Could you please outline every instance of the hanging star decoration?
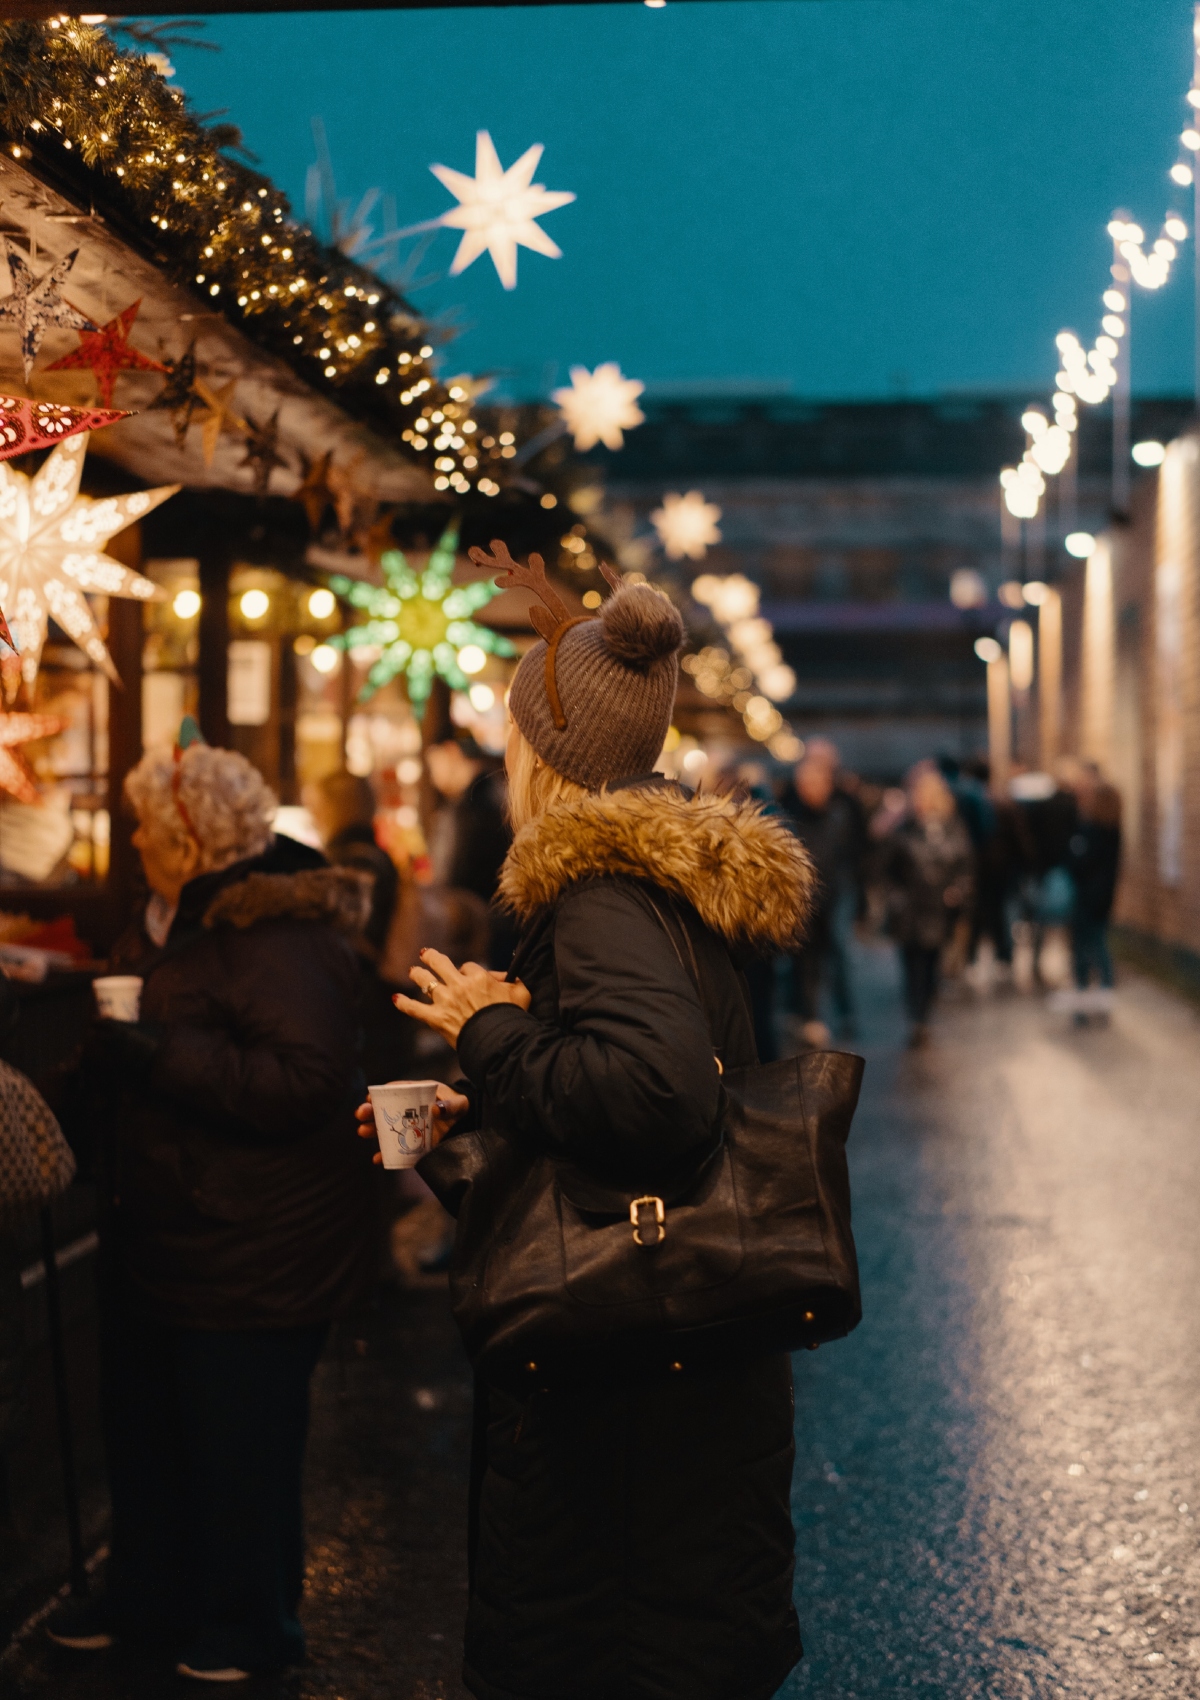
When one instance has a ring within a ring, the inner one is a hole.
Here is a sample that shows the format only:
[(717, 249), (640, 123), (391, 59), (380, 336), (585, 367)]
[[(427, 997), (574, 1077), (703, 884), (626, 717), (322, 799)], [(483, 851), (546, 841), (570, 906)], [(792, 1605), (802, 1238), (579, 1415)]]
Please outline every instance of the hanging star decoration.
[(335, 508), (339, 529), (343, 539), (350, 539), (363, 521), (369, 525), (374, 518), (378, 505), (374, 498), (363, 489), (357, 475), (365, 457), (360, 452), (345, 464), (331, 464), (327, 473), (327, 483)]
[(244, 455), (240, 464), (251, 468), (255, 493), (260, 496), (268, 494), (271, 471), (276, 467), (286, 466), (286, 461), (278, 452), (279, 422), (279, 409), (261, 426), (248, 415), (246, 421), (246, 439)]
[(163, 373), (168, 370), (163, 364), (150, 358), (131, 345), (128, 339), (141, 305), (140, 298), (102, 326), (79, 331), (80, 347), (46, 366), (47, 371), (81, 369), (90, 370), (95, 377), (102, 406), (111, 407), (116, 378), (122, 371), (146, 371)]
[(130, 416), (126, 411), (73, 407), (61, 404), (0, 395), (0, 461), (58, 443), (73, 435), (98, 429)]
[(245, 436), (248, 428), (245, 420), (238, 415), (232, 406), (237, 380), (233, 379), (217, 390), (204, 379), (196, 379), (196, 392), (207, 410), (202, 423), (203, 456), (206, 469), (211, 467), (221, 435), (225, 433), (237, 436)]
[(451, 275), (459, 275), (486, 251), (490, 254), (503, 287), (510, 290), (517, 285), (517, 244), (550, 257), (561, 257), (561, 250), (534, 220), (538, 217), (576, 200), (571, 192), (551, 192), (531, 181), (544, 149), (540, 143), (529, 148), (507, 171), (503, 169), (488, 131), (477, 131), (475, 178), (436, 163), (429, 168), (460, 204), (441, 215), (438, 224), (465, 232), (450, 268)]
[(717, 523), (722, 515), (720, 507), (706, 501), (701, 492), (691, 491), (684, 495), (672, 492), (664, 495), (662, 506), (651, 513), (650, 517), (668, 557), (673, 560), (688, 558), (699, 560), (705, 556), (708, 546), (722, 541)]
[[(105, 542), (175, 494), (177, 485), (97, 500), (78, 494), (88, 440), (81, 434), (59, 443), (33, 478), (15, 471), (7, 462), (0, 462), (0, 604), (7, 612), (21, 656), (20, 676), (30, 685), (34, 683), (50, 617), (114, 683), (119, 681), (85, 595), (89, 592), (148, 601), (164, 595), (153, 583), (102, 552)], [(6, 680), (11, 700), (17, 682)]]
[(40, 795), (35, 775), (27, 759), (18, 747), (25, 743), (57, 735), (66, 729), (67, 722), (56, 716), (26, 713), (0, 713), (0, 791), (24, 803), (38, 803)]
[(24, 376), (27, 384), (46, 331), (52, 327), (80, 330), (96, 330), (94, 322), (63, 299), (59, 291), (77, 257), (78, 248), (55, 263), (40, 278), (35, 276), (24, 255), (6, 235), (4, 240), (12, 287), (10, 295), (0, 303), (0, 321), (10, 320), (20, 329)]
[(572, 433), (577, 451), (587, 451), (600, 442), (610, 450), (622, 449), (624, 441), (623, 431), (642, 424), (645, 417), (635, 400), (645, 391), (643, 382), (624, 378), (617, 362), (604, 362), (590, 372), (583, 366), (570, 367), (571, 386), (553, 390), (551, 399), (557, 403), (568, 430)]
[(147, 411), (166, 411), (170, 413), (177, 446), (182, 450), (196, 410), (205, 405), (196, 388), (195, 340), (178, 360), (165, 362), (163, 368), (168, 378), (159, 394), (149, 404)]
[(315, 536), (319, 535), (321, 523), (326, 512), (333, 503), (333, 494), (329, 486), (328, 477), (332, 460), (332, 451), (327, 451), (311, 463), (302, 455), (303, 478), (292, 493), (291, 499), (301, 504), (305, 511), (310, 531)]
[(475, 623), (471, 616), (494, 598), (499, 588), (493, 578), (458, 586), (451, 584), (457, 545), (457, 527), (446, 530), (421, 573), (411, 568), (401, 550), (385, 550), (380, 562), (386, 583), (382, 588), (338, 575), (330, 578), (331, 589), (371, 617), (364, 623), (328, 640), (344, 650), (371, 647), (383, 651), (370, 669), (359, 696), (363, 702), (398, 675), (405, 674), (410, 702), (419, 709), (429, 697), (435, 672), (453, 689), (468, 690), (470, 680), (457, 659), (468, 646), (496, 655), (511, 656), (516, 653), (512, 644), (498, 633)]

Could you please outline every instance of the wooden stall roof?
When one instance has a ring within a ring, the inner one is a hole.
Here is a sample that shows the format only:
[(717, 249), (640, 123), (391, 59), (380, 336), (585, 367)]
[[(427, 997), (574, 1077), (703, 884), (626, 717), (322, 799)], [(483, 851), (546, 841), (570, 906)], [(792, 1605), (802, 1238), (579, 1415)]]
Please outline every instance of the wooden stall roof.
[[(354, 461), (356, 482), (364, 493), (386, 502), (436, 500), (428, 474), (326, 396), (313, 391), (293, 369), (255, 343), (198, 295), (180, 286), (115, 233), (98, 212), (73, 202), (12, 159), (0, 154), (0, 228), (34, 247), (33, 265), (39, 272), (77, 248), (78, 256), (64, 286), (64, 296), (100, 324), (141, 297), (133, 343), (157, 360), (178, 358), (195, 339), (198, 370), (215, 388), (237, 379), (236, 410), (261, 425), (279, 413), (279, 452), (286, 464), (271, 473), (270, 493), (289, 495), (302, 479), (302, 457), (311, 462), (330, 449), (338, 461)], [(194, 426), (179, 448), (169, 412), (146, 410), (165, 382), (161, 374), (130, 372), (120, 377), (116, 405), (142, 410), (93, 438), (92, 452), (111, 459), (150, 484), (170, 483), (250, 492), (254, 488), (252, 469), (244, 463), (245, 444), (233, 434), (221, 436), (209, 467), (205, 465), (201, 431)], [(88, 373), (45, 371), (46, 363), (78, 346), (76, 332), (49, 329), (32, 385), (40, 398), (85, 402), (94, 392)], [(0, 339), (0, 388), (8, 393), (26, 393), (16, 337)], [(0, 265), (0, 289), (7, 293), (7, 268)]]

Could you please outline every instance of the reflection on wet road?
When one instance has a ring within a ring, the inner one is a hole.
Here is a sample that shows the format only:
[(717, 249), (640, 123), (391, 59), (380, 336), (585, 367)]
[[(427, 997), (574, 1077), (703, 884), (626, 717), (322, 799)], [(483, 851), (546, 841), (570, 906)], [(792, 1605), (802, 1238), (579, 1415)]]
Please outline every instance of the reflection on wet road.
[(885, 991), (888, 958), (872, 951), (859, 959), (879, 1014), (869, 1033), (867, 1084), (854, 1138), (856, 1228), (863, 1260), (866, 1319), (853, 1339), (798, 1360), (797, 1596), (809, 1656), (782, 1693), (833, 1700), (902, 1692), (942, 1698), (1078, 1695), (1083, 1700), (1125, 1700), (1136, 1694), (1200, 1695), (1200, 1399), (1197, 1202), (1200, 1197), (1200, 1025), (1192, 1010), (1143, 981), (1126, 984), (1112, 1029), (1072, 1029), (1027, 998), (949, 1001), (930, 1051), (900, 1053)]
[[(1126, 1700), (1143, 1695), (1200, 1696), (1200, 1327), (1196, 1294), (1200, 1287), (1200, 1052), (1196, 1014), (1145, 981), (1126, 985), (1112, 1029), (1072, 1030), (1032, 998), (948, 999), (931, 1049), (905, 1053), (888, 951), (859, 952), (869, 1067), (852, 1160), (867, 1317), (853, 1338), (798, 1359), (797, 1596), (808, 1653), (780, 1700), (843, 1700), (911, 1694), (930, 1700)], [(464, 1530), (470, 1380), (439, 1292), (387, 1296), (319, 1371), (309, 1483), (310, 1557), (306, 1618), (313, 1658), (303, 1671), (238, 1690), (254, 1700), (464, 1700), (458, 1675), (465, 1592)], [(119, 1654), (79, 1667), (31, 1637), (0, 1669), (4, 1700), (175, 1700), (185, 1689), (163, 1664)]]

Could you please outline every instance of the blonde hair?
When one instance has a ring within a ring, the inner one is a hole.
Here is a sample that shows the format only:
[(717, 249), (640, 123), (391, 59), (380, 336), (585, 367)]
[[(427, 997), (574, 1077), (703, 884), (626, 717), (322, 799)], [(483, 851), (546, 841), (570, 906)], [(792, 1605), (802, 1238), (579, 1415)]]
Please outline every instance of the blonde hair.
[(514, 831), (518, 831), (531, 821), (536, 819), (561, 800), (575, 801), (589, 794), (586, 788), (562, 776), (543, 762), (514, 723), (515, 740), (506, 761), (508, 776), (508, 815)]
[(271, 841), (277, 799), (256, 769), (239, 753), (194, 743), (175, 762), (172, 752), (162, 749), (148, 751), (126, 777), (124, 792), (142, 822), (153, 826), (181, 847), (194, 840), (200, 852), (200, 872), (213, 871), (262, 853)]

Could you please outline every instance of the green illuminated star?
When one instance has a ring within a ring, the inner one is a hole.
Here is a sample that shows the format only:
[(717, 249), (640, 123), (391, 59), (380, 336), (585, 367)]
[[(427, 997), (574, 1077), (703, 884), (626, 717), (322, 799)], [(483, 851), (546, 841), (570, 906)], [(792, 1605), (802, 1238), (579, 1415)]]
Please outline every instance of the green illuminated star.
[(328, 640), (338, 648), (378, 647), (383, 651), (370, 669), (359, 696), (363, 702), (398, 675), (405, 674), (410, 702), (419, 709), (429, 696), (435, 671), (452, 689), (467, 690), (471, 681), (458, 662), (460, 653), (471, 645), (495, 655), (514, 656), (514, 645), (499, 634), (474, 622), (471, 616), (498, 594), (495, 580), (483, 580), (460, 586), (452, 585), (458, 535), (456, 524), (445, 532), (420, 575), (412, 569), (400, 550), (384, 551), (380, 563), (387, 583), (382, 588), (338, 575), (329, 580), (333, 591), (370, 616), (364, 623)]

